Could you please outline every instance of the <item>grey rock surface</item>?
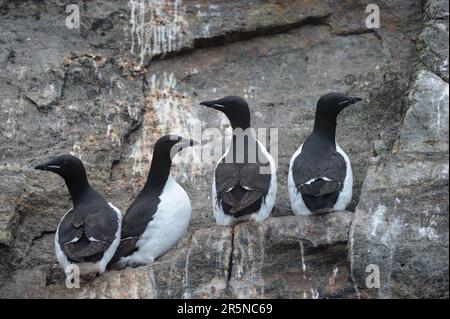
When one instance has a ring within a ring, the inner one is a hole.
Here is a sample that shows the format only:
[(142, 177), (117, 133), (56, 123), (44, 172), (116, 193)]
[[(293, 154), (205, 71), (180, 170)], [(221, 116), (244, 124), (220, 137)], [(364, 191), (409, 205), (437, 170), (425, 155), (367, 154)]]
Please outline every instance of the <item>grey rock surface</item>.
[(249, 222), (241, 224), (235, 228), (216, 226), (195, 231), (188, 246), (171, 252), (151, 265), (108, 272), (92, 281), (81, 284), (79, 288), (66, 288), (64, 284), (57, 283), (49, 284), (42, 269), (35, 269), (28, 271), (16, 271), (12, 279), (3, 285), (0, 296), (19, 298), (184, 298), (348, 298), (355, 297), (355, 290), (348, 274), (346, 247), (347, 235), (352, 215), (349, 211), (309, 216), (270, 218), (260, 224)]
[[(431, 155), (414, 153), (404, 154), (393, 155), (387, 162), (381, 162), (370, 170), (363, 188), (363, 194), (357, 207), (350, 232), (348, 248), (352, 277), (359, 288), (359, 296), (363, 298), (448, 298), (448, 159), (448, 155), (440, 154)], [(380, 287), (367, 287), (366, 281), (370, 273), (371, 264), (379, 268)]]
[(433, 20), (432, 22), (428, 22), (419, 37), (419, 53), (420, 61), (429, 69), (434, 73), (441, 77), (447, 84), (449, 80), (449, 49), (448, 44), (449, 30), (448, 17), (445, 21), (439, 20)]
[(224, 298), (226, 290), (232, 242), (232, 230), (224, 227), (215, 227), (194, 232), (188, 247), (173, 251), (150, 266), (135, 268), (129, 268), (119, 271), (110, 271), (92, 281), (81, 283), (80, 287), (69, 289), (63, 284), (48, 284), (42, 271), (37, 270), (17, 273), (13, 280), (5, 284), (2, 291), (4, 295), (16, 298), (131, 298), (135, 299), (140, 298)]
[(418, 48), (420, 62), (427, 68), (448, 83), (449, 77), (449, 69), (448, 65), (449, 61), (449, 44), (448, 40), (449, 34), (449, 16), (448, 1), (430, 0), (425, 2), (424, 6), (425, 16), (424, 27), (419, 37)]
[[(449, 105), (448, 68), (446, 82), (441, 65), (442, 59), (436, 59), (420, 65), (413, 78), (408, 97), (408, 108), (400, 131), (399, 138), (392, 153), (382, 158), (369, 169), (352, 225), (349, 238), (349, 260), (351, 267), (350, 273), (357, 287), (359, 296), (365, 298), (448, 298), (449, 270), (449, 174), (449, 147), (448, 143)], [(437, 39), (427, 32), (428, 26), (436, 23), (437, 19), (446, 18), (448, 23), (448, 8), (446, 15), (441, 1), (427, 1), (426, 6), (425, 29), (421, 34), (429, 43), (444, 48), (447, 44), (447, 64), (448, 62), (448, 40)], [(367, 277), (375, 265), (379, 272), (379, 287), (367, 286)], [(419, 61), (423, 62), (423, 55), (419, 54)]]
[(230, 296), (234, 298), (355, 298), (356, 294), (352, 283), (349, 279), (346, 251), (347, 236), (352, 216), (350, 212), (335, 212), (337, 213), (306, 216), (294, 216), (279, 218), (271, 218), (259, 224), (251, 223), (240, 224), (234, 228), (234, 243), (232, 271), (230, 281)]
[(434, 74), (428, 71), (422, 70), (418, 74), (409, 94), (410, 107), (406, 113), (402, 128), (400, 132), (400, 137), (397, 143), (396, 151), (401, 152), (448, 152), (449, 148), (449, 130), (448, 126), (449, 120), (449, 99), (448, 84)]
[[(360, 295), (372, 297), (397, 296), (424, 297), (445, 295), (439, 284), (449, 282), (443, 273), (449, 261), (439, 256), (439, 249), (448, 254), (448, 233), (443, 228), (448, 221), (448, 185), (448, 91), (448, 1), (428, 1), (408, 0), (382, 2), (381, 29), (366, 29), (366, 5), (358, 1), (253, 1), (251, 5), (244, 1), (195, 0), (189, 1), (88, 1), (81, 4), (81, 29), (67, 29), (65, 7), (70, 1), (57, 0), (31, 1), (0, 1), (0, 223), (0, 297), (117, 297), (143, 298), (264, 296), (283, 297), (294, 298), (313, 297), (334, 298), (359, 296), (348, 281), (350, 264)], [(69, 196), (61, 178), (31, 169), (35, 164), (55, 155), (70, 152), (84, 160), (92, 185), (124, 212), (145, 181), (155, 140), (164, 133), (175, 133), (203, 141), (203, 147), (181, 157), (201, 156), (202, 162), (187, 163), (181, 160), (173, 165), (173, 175), (185, 188), (192, 199), (193, 215), (188, 233), (174, 249), (152, 266), (109, 273), (75, 292), (62, 289), (63, 275), (56, 262), (53, 249), (54, 232), (61, 217), (71, 205)], [(277, 128), (277, 135), (272, 135), (268, 147), (278, 160), (278, 196), (272, 219), (260, 225), (244, 224), (232, 229), (215, 228), (211, 210), (210, 185), (216, 158), (206, 159), (212, 133), (229, 139), (229, 125), (222, 115), (199, 107), (198, 102), (230, 94), (241, 95), (249, 101), (255, 128)], [(337, 140), (352, 161), (355, 184), (351, 212), (358, 204), (353, 225), (353, 252), (347, 253), (344, 233), (348, 220), (340, 213), (323, 221), (324, 228), (317, 233), (305, 235), (303, 227), (319, 224), (320, 219), (298, 219), (292, 216), (286, 188), (289, 159), (312, 129), (315, 105), (319, 96), (331, 90), (362, 96), (364, 101), (339, 116)], [(373, 243), (382, 240), (382, 232), (395, 228), (395, 219), (381, 219), (373, 240), (367, 240), (372, 215), (380, 204), (401, 216), (402, 230), (398, 240), (390, 239), (400, 251), (413, 237), (427, 253), (417, 258), (418, 249), (404, 248), (403, 258), (409, 261), (400, 273), (394, 269), (382, 293), (370, 293), (361, 288), (366, 262), (375, 258), (385, 258), (389, 248)], [(246, 269), (242, 270), (242, 287), (238, 286), (233, 267), (242, 267), (244, 261), (263, 274), (254, 291), (245, 291), (253, 277)], [(282, 273), (280, 282), (290, 281), (289, 274), (303, 285), (282, 287), (270, 276), (275, 272), (270, 266), (271, 258)], [(297, 266), (300, 256), (293, 241), (304, 238), (306, 274)], [(398, 211), (388, 190), (399, 189), (403, 206)], [(422, 294), (413, 287), (412, 276), (418, 276), (417, 286), (432, 278)], [(432, 275), (418, 275), (426, 262), (434, 262)], [(246, 241), (258, 250), (259, 240), (266, 253), (244, 250)], [(426, 227), (432, 227), (439, 241), (432, 241)], [(377, 245), (378, 252), (366, 255), (363, 250)], [(327, 277), (336, 264), (338, 268), (338, 277)], [(274, 236), (269, 229), (275, 229), (286, 236)], [(378, 193), (386, 191), (386, 204)]]

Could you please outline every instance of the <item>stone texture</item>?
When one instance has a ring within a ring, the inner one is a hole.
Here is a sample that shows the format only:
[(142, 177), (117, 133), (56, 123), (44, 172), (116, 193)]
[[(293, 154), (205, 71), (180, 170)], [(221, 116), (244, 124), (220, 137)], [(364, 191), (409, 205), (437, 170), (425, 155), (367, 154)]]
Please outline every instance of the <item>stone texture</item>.
[(426, 15), (426, 19), (429, 20), (448, 19), (449, 15), (449, 10), (448, 1), (446, 0), (427, 0), (424, 4), (425, 13)]
[(424, 28), (419, 36), (418, 49), (420, 62), (428, 69), (436, 74), (448, 83), (449, 79), (449, 70), (448, 66), (449, 60), (449, 17), (448, 0), (427, 0), (424, 5), (425, 15)]
[(448, 16), (446, 21), (436, 20), (428, 22), (419, 37), (419, 53), (420, 61), (428, 68), (448, 83), (449, 79), (449, 48), (448, 43), (449, 31)]
[(329, 214), (275, 218), (271, 218), (259, 224), (247, 223), (236, 225), (234, 232), (234, 243), (232, 271), (230, 282), (230, 296), (236, 298), (355, 298), (355, 292), (349, 278), (346, 247), (347, 236), (352, 216), (350, 212), (338, 212)]
[[(409, 93), (409, 107), (402, 126), (399, 139), (393, 153), (379, 160), (368, 172), (350, 232), (349, 247), (349, 255), (352, 277), (359, 288), (359, 296), (365, 298), (448, 298), (449, 266), (449, 216), (448, 133), (449, 117), (448, 84), (431, 72), (420, 69), (415, 77)], [(370, 265), (377, 265), (380, 270), (380, 287), (368, 288), (366, 284), (367, 273), (366, 268)]]
[(68, 289), (62, 284), (48, 284), (44, 271), (37, 269), (30, 271), (17, 271), (13, 273), (12, 280), (5, 283), (0, 291), (0, 297), (27, 298), (94, 298), (135, 299), (164, 298), (221, 298), (225, 296), (230, 268), (229, 264), (232, 246), (232, 229), (224, 227), (215, 227), (194, 232), (188, 247), (174, 250), (151, 265), (137, 268), (129, 268), (119, 271), (111, 271), (89, 282), (82, 283), (79, 288)]
[(151, 265), (108, 272), (92, 281), (81, 283), (80, 288), (67, 289), (63, 284), (49, 283), (45, 270), (41, 267), (31, 270), (20, 270), (13, 272), (10, 280), (4, 283), (0, 292), (0, 297), (17, 298), (109, 298), (120, 299), (177, 298), (355, 298), (355, 291), (349, 278), (346, 248), (347, 235), (352, 216), (348, 211), (309, 216), (270, 218), (259, 225), (249, 221), (234, 228), (217, 226), (195, 231), (188, 246), (174, 250)]
[[(231, 296), (226, 279), (231, 265), (227, 258), (236, 253), (231, 245), (231, 230), (214, 228), (210, 204), (210, 182), (216, 159), (199, 163), (175, 162), (173, 173), (192, 198), (193, 216), (189, 231), (173, 251), (152, 266), (108, 274), (82, 289), (83, 294), (61, 290), (62, 274), (56, 263), (53, 248), (54, 231), (62, 215), (70, 206), (69, 197), (60, 177), (31, 170), (35, 164), (55, 155), (69, 152), (82, 158), (93, 185), (123, 212), (144, 183), (152, 154), (153, 143), (162, 133), (176, 133), (200, 139), (198, 130), (208, 128), (229, 129), (222, 115), (197, 106), (199, 101), (231, 94), (243, 95), (251, 103), (254, 127), (278, 129), (278, 148), (270, 144), (271, 151), (278, 153), (278, 197), (273, 216), (291, 215), (286, 187), (288, 161), (294, 151), (311, 130), (317, 96), (332, 90), (361, 95), (365, 102), (344, 112), (339, 118), (338, 142), (352, 160), (355, 182), (354, 197), (350, 211), (358, 204), (362, 185), (369, 169), (368, 181), (387, 175), (384, 169), (374, 176), (372, 164), (387, 156), (396, 148), (398, 159), (389, 166), (394, 171), (414, 171), (413, 180), (429, 180), (430, 185), (442, 185), (446, 156), (444, 133), (449, 129), (434, 122), (439, 114), (443, 124), (448, 120), (448, 97), (438, 95), (446, 86), (445, 57), (448, 65), (448, 42), (444, 40), (448, 27), (448, 1), (427, 1), (423, 9), (419, 0), (388, 1), (382, 3), (382, 27), (376, 30), (365, 28), (365, 4), (358, 1), (253, 1), (251, 5), (242, 1), (142, 1), (92, 1), (81, 4), (81, 28), (71, 30), (65, 27), (65, 0), (21, 1), (0, 1), (0, 160), (0, 296), (61, 297), (212, 297)], [(263, 265), (265, 296), (308, 297), (350, 297), (354, 291), (347, 287), (345, 261), (340, 259), (346, 242), (315, 243), (324, 249), (322, 253), (305, 243), (307, 273), (303, 288), (288, 286), (284, 289), (266, 277), (271, 272)], [(304, 275), (295, 265), (294, 243), (280, 236), (282, 254), (274, 259), (298, 276)], [(283, 217), (269, 222), (285, 233), (290, 226), (297, 237), (302, 238), (301, 226), (316, 222)], [(334, 263), (339, 264), (337, 278), (330, 277), (337, 287), (335, 294), (325, 283), (326, 273), (334, 271)], [(246, 224), (234, 229), (235, 237), (244, 238), (238, 229), (260, 229)], [(416, 74), (412, 82), (417, 89), (408, 92), (408, 84), (415, 69)], [(420, 293), (405, 289), (405, 296), (421, 297)], [(186, 258), (190, 281), (184, 286)], [(311, 271), (308, 258), (323, 271)], [(408, 196), (417, 192), (408, 185), (403, 193)], [(420, 152), (415, 163), (415, 153), (404, 149), (415, 147)], [(362, 203), (372, 201), (367, 193), (362, 193)], [(248, 234), (248, 240), (260, 240), (259, 234)], [(434, 96), (435, 104), (422, 102), (429, 96)], [(449, 196), (436, 186), (436, 196)], [(391, 174), (400, 186), (402, 175)], [(207, 136), (203, 136), (203, 146), (211, 146)], [(272, 243), (264, 241), (272, 257)], [(437, 283), (426, 287), (438, 292)], [(430, 257), (438, 268), (442, 261)], [(312, 293), (306, 289), (308, 285), (318, 290)], [(262, 283), (253, 295), (258, 298)], [(408, 120), (401, 126), (408, 108)], [(205, 156), (197, 149), (193, 156)], [(400, 126), (403, 138), (397, 141)], [(374, 148), (379, 158), (373, 159)], [(237, 290), (232, 294), (246, 294)]]
[[(349, 254), (354, 279), (360, 289), (360, 296), (366, 298), (448, 298), (448, 163), (448, 156), (418, 156), (416, 154), (394, 156), (388, 163), (381, 164), (369, 172), (350, 232)], [(377, 265), (380, 270), (380, 288), (367, 289), (366, 284), (366, 268), (370, 265)]]
[(410, 92), (409, 96), (410, 106), (406, 113), (398, 144), (398, 152), (448, 152), (449, 148), (449, 130), (448, 126), (449, 120), (449, 85), (437, 76), (430, 72), (426, 71), (419, 72)]

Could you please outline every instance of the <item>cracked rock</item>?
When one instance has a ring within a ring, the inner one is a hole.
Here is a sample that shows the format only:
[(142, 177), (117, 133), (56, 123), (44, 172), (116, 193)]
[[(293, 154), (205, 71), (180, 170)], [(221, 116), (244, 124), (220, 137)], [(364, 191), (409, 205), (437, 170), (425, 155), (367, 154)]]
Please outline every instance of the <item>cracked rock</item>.
[[(390, 250), (381, 244), (379, 251), (373, 250), (373, 241), (366, 241), (371, 213), (382, 203), (389, 213), (395, 208), (392, 195), (386, 204), (378, 194), (386, 189), (401, 193), (405, 221), (417, 226), (408, 236), (398, 235), (396, 255), (408, 238), (417, 242), (425, 253), (421, 259), (415, 255), (419, 250), (404, 250), (411, 262), (401, 265), (415, 276), (428, 262), (437, 261), (433, 275), (420, 277), (417, 284), (426, 286), (425, 297), (446, 280), (438, 270), (445, 263), (437, 257), (435, 235), (445, 239), (440, 227), (446, 223), (442, 198), (449, 197), (441, 186), (448, 177), (445, 121), (449, 121), (445, 106), (445, 73), (439, 67), (447, 56), (448, 43), (441, 43), (448, 29), (448, 0), (428, 0), (423, 11), (419, 0), (385, 1), (382, 8), (382, 27), (375, 31), (365, 28), (366, 5), (360, 1), (256, 0), (252, 5), (238, 0), (146, 1), (84, 1), (80, 30), (65, 27), (65, 1), (0, 1), (0, 65), (0, 160), (0, 296), (5, 297), (147, 298), (261, 296), (310, 298), (353, 297), (357, 294), (348, 281), (344, 233), (348, 222), (344, 213), (300, 219), (293, 217), (287, 196), (287, 173), (290, 156), (311, 131), (314, 120), (314, 107), (319, 96), (332, 90), (361, 95), (365, 102), (343, 112), (338, 122), (337, 139), (352, 161), (354, 180), (354, 196), (349, 211), (358, 204), (363, 182), (369, 173), (365, 189), (373, 193), (373, 200), (362, 193), (361, 204), (370, 207), (366, 216), (361, 205), (356, 214), (353, 268), (357, 287), (364, 284), (366, 260), (365, 249), (370, 249), (377, 258), (388, 258)], [(84, 160), (90, 181), (105, 197), (124, 212), (145, 181), (156, 139), (163, 134), (195, 135), (197, 129), (217, 128), (224, 132), (229, 128), (220, 114), (196, 106), (201, 101), (231, 94), (244, 96), (252, 107), (252, 123), (257, 128), (276, 128), (278, 147), (267, 146), (278, 155), (278, 193), (276, 206), (271, 219), (260, 225), (242, 224), (234, 230), (214, 226), (210, 197), (212, 173), (216, 162), (199, 164), (175, 163), (172, 173), (192, 199), (193, 212), (189, 229), (175, 249), (151, 266), (108, 273), (79, 290), (64, 290), (64, 275), (56, 263), (53, 246), (54, 232), (60, 219), (71, 205), (67, 190), (59, 176), (43, 174), (32, 169), (35, 164), (62, 153), (72, 153)], [(392, 267), (392, 294), (415, 297), (421, 294), (406, 284), (412, 279), (398, 273), (395, 262)], [(409, 95), (407, 116), (404, 102), (415, 67), (414, 61), (428, 72), (412, 80), (417, 89)], [(378, 170), (369, 170), (373, 162), (373, 144), (378, 140), (384, 144)], [(380, 231), (395, 234), (395, 219), (381, 219)], [(304, 272), (298, 240), (302, 241), (306, 271)], [(319, 233), (303, 233), (312, 224)], [(396, 158), (388, 160), (393, 150), (399, 152)], [(384, 241), (377, 229), (375, 238)], [(255, 286), (246, 291), (254, 278)], [(360, 287), (361, 296), (368, 294)]]
[(230, 282), (230, 296), (234, 298), (351, 298), (356, 296), (348, 272), (346, 242), (352, 214), (348, 212), (336, 212), (327, 214), (276, 218), (271, 218), (259, 224), (251, 223), (240, 224), (235, 227), (232, 271)]
[[(360, 296), (364, 298), (448, 298), (449, 266), (449, 216), (448, 133), (449, 117), (448, 84), (429, 71), (420, 71), (416, 76), (410, 92), (410, 106), (406, 115), (395, 152), (385, 161), (380, 161), (370, 169), (367, 175), (350, 233), (349, 246), (349, 255), (352, 276), (360, 290)], [(379, 271), (380, 287), (366, 287), (366, 268), (371, 265), (375, 265)]]
[(15, 284), (8, 282), (4, 285), (3, 293), (7, 296), (34, 298), (38, 297), (55, 298), (232, 298), (240, 297), (249, 298), (354, 298), (355, 291), (349, 279), (346, 249), (347, 235), (352, 215), (348, 212), (336, 212), (328, 214), (271, 218), (260, 224), (248, 222), (239, 225), (234, 228), (217, 226), (194, 232), (188, 247), (174, 250), (151, 265), (108, 272), (90, 282), (82, 283), (80, 288), (66, 289), (63, 284), (46, 284), (44, 272), (37, 270), (31, 273), (24, 271), (15, 272), (13, 277)]
[(232, 229), (227, 227), (216, 227), (199, 230), (193, 234), (189, 247), (174, 250), (151, 265), (134, 268), (129, 268), (119, 271), (110, 271), (90, 282), (82, 283), (80, 288), (67, 289), (63, 284), (56, 284), (46, 285), (46, 280), (35, 274), (30, 278), (22, 273), (15, 274), (15, 284), (11, 282), (4, 284), (3, 294), (9, 297), (30, 298), (42, 297), (51, 298), (109, 298), (124, 299), (175, 298), (222, 298), (226, 297), (227, 282), (229, 277), (231, 248), (232, 244)]

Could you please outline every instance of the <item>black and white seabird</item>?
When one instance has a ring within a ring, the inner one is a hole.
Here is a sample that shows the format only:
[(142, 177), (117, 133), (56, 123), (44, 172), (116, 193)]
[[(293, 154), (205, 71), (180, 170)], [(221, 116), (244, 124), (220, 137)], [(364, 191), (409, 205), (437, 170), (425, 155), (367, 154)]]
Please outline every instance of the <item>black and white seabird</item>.
[(53, 172), (61, 176), (65, 181), (73, 202), (73, 208), (66, 212), (58, 225), (55, 236), (55, 245), (56, 255), (59, 263), (68, 276), (70, 272), (68, 266), (72, 264), (78, 265), (81, 275), (93, 275), (103, 273), (119, 245), (120, 238), (122, 214), (118, 209), (108, 202), (96, 191), (90, 185), (87, 178), (85, 168), (81, 160), (71, 155), (62, 155), (44, 164), (36, 166), (35, 169)]
[(156, 142), (149, 174), (145, 185), (140, 193), (128, 209), (123, 219), (120, 245), (110, 265), (112, 268), (119, 269), (128, 266), (135, 267), (151, 263), (157, 258), (171, 249), (183, 236), (188, 226), (191, 215), (191, 202), (186, 192), (174, 179), (170, 174), (172, 159), (179, 151), (196, 143), (192, 140), (173, 135), (167, 135), (162, 137)]
[(230, 145), (216, 167), (212, 185), (212, 195), (214, 216), (218, 225), (232, 225), (245, 220), (261, 221), (269, 216), (274, 206), (277, 187), (275, 162), (264, 146), (253, 135), (250, 129), (250, 112), (248, 104), (244, 99), (234, 96), (229, 96), (218, 100), (201, 102), (201, 105), (223, 112), (230, 121), (233, 131), (233, 137)]
[(330, 93), (321, 97), (317, 104), (314, 128), (312, 132), (291, 158), (288, 179), (288, 188), (292, 209), (296, 215), (305, 215), (315, 212), (324, 212), (332, 210), (345, 210), (351, 201), (352, 195), (353, 180), (350, 160), (344, 151), (337, 145), (335, 137), (337, 116), (346, 107), (362, 100), (359, 98), (346, 96), (339, 93)]

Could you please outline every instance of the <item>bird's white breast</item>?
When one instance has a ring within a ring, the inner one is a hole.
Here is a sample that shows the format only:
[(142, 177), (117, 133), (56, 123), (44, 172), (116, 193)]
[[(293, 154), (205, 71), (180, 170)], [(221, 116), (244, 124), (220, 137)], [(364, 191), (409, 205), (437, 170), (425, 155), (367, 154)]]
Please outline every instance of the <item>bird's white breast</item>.
[(136, 266), (153, 262), (155, 259), (164, 254), (174, 246), (183, 236), (188, 226), (191, 215), (191, 202), (186, 192), (170, 175), (160, 197), (160, 202), (151, 222), (147, 226), (144, 232), (137, 243), (138, 250), (134, 253), (126, 258), (129, 265)]
[(288, 188), (289, 196), (291, 204), (291, 207), (295, 215), (307, 215), (312, 213), (306, 206), (302, 198), (301, 194), (298, 190), (295, 184), (293, 177), (293, 171), (292, 171), (295, 160), (301, 153), (303, 145), (303, 143), (297, 150), (292, 157), (290, 161), (290, 164), (288, 176)]
[(271, 179), (269, 189), (267, 194), (264, 200), (258, 213), (256, 214), (252, 214), (252, 220), (256, 221), (260, 221), (266, 219), (270, 214), (274, 206), (276, 198), (277, 186), (276, 167), (275, 162), (272, 156), (268, 152), (262, 143), (257, 141), (259, 146), (266, 157), (269, 160), (271, 173)]
[(345, 152), (336, 144), (336, 149), (338, 153), (342, 155), (345, 161), (346, 165), (346, 175), (343, 187), (336, 202), (334, 206), (334, 210), (345, 210), (350, 203), (352, 198), (353, 184), (353, 178), (351, 164), (349, 158)]

